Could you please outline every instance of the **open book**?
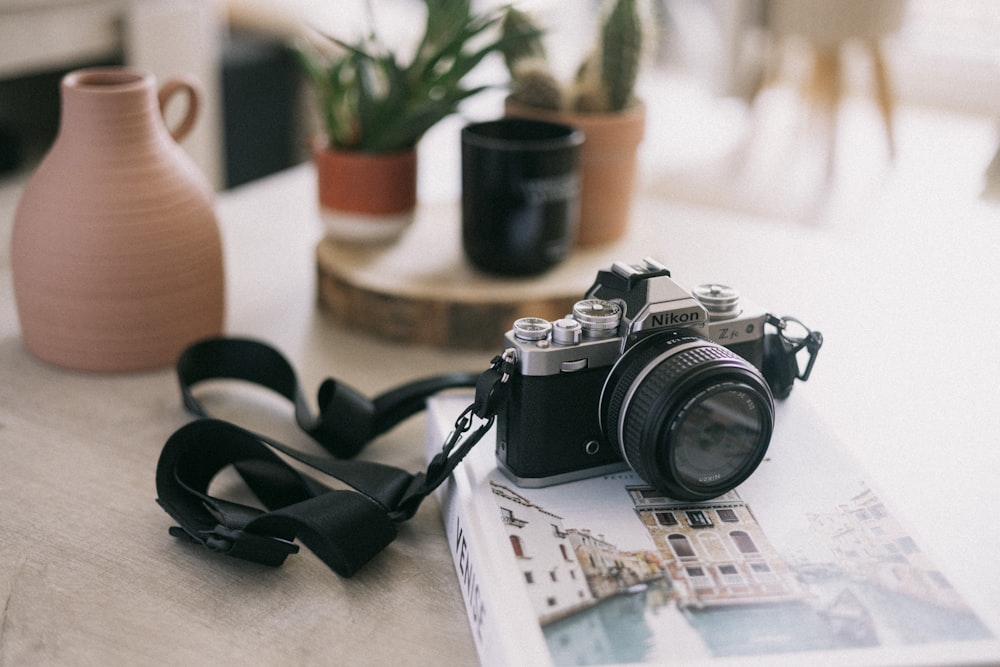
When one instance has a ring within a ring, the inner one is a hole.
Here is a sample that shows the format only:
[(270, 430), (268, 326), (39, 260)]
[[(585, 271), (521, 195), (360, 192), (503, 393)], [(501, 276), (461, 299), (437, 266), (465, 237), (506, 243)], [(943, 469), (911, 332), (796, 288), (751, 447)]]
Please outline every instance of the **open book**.
[[(480, 659), (484, 665), (671, 664), (723, 663), (749, 657), (771, 664), (923, 664), (1000, 662), (1000, 631), (969, 607), (943, 571), (924, 554), (919, 540), (886, 498), (868, 484), (853, 458), (823, 427), (807, 402), (790, 401), (777, 405), (776, 428), (765, 462), (737, 489), (708, 502), (683, 502), (664, 497), (629, 471), (538, 489), (521, 489), (496, 469), (492, 436), (484, 438), (437, 493)], [(427, 457), (437, 452), (469, 398), (452, 396), (432, 399), (428, 410)]]

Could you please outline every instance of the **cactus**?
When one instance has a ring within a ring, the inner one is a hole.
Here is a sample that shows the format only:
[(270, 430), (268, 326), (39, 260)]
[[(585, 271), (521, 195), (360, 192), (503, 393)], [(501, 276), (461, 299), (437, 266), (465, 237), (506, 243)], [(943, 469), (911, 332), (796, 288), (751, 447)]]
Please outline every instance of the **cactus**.
[(582, 113), (605, 112), (608, 108), (608, 100), (607, 93), (601, 81), (600, 72), (600, 49), (595, 49), (584, 60), (579, 67), (570, 86), (566, 109)]
[(523, 58), (514, 64), (511, 95), (513, 99), (524, 105), (549, 110), (560, 110), (563, 106), (563, 93), (562, 88), (543, 58)]
[[(547, 58), (542, 38), (542, 30), (537, 27), (529, 15), (511, 6), (505, 13), (501, 26), (502, 44), (501, 49), (507, 68), (511, 73), (515, 70), (519, 61), (539, 59), (543, 61)], [(511, 39), (518, 36), (521, 39)]]
[(630, 105), (639, 67), (642, 45), (642, 28), (635, 0), (617, 0), (602, 27), (601, 34), (601, 77), (602, 87), (607, 93), (609, 111), (619, 111)]
[[(634, 103), (634, 88), (641, 60), (643, 31), (639, 15), (638, 0), (611, 0), (611, 5), (600, 27), (598, 45), (581, 64), (573, 81), (565, 90), (561, 90), (545, 60), (545, 50), (540, 38), (530, 42), (520, 41), (517, 49), (504, 49), (504, 56), (511, 78), (511, 97), (519, 103), (546, 109), (562, 109), (583, 112), (618, 112)], [(529, 15), (509, 7), (504, 20), (505, 29), (541, 34)]]

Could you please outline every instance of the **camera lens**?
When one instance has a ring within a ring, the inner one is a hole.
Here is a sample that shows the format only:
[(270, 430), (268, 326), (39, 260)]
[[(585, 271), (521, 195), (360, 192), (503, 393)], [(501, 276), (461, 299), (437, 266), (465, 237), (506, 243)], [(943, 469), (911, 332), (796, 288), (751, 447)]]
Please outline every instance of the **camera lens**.
[(721, 383), (690, 399), (680, 411), (671, 428), (673, 456), (677, 475), (686, 486), (693, 487), (731, 478), (743, 468), (748, 459), (752, 458), (760, 441), (763, 425), (753, 399), (743, 389), (739, 383)]
[(651, 336), (630, 347), (617, 361), (604, 385), (600, 409), (601, 423), (607, 440), (619, 447), (625, 460), (642, 478), (668, 496), (680, 500), (702, 500), (716, 497), (737, 486), (757, 468), (767, 448), (773, 428), (774, 412), (773, 399), (763, 376), (752, 364), (728, 349), (704, 338), (670, 332)]

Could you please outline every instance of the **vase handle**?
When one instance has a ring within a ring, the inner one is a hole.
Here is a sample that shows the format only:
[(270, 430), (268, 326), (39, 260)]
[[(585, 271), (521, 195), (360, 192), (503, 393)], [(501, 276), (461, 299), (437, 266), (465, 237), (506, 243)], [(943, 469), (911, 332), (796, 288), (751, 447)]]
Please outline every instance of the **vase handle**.
[(190, 132), (194, 125), (199, 109), (200, 96), (197, 83), (187, 78), (175, 78), (166, 82), (159, 90), (158, 97), (160, 111), (163, 115), (171, 99), (178, 93), (185, 93), (187, 98), (187, 107), (183, 119), (173, 128), (168, 128), (170, 135), (176, 142), (180, 142)]

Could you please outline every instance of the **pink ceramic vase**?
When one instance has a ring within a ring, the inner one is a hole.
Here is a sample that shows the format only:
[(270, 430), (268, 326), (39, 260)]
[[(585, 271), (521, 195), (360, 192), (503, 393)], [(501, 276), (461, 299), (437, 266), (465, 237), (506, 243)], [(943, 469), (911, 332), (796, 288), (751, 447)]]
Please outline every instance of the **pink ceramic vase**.
[[(128, 371), (162, 367), (173, 363), (186, 345), (200, 338), (221, 333), (224, 313), (224, 280), (220, 237), (214, 212), (212, 187), (176, 142), (191, 129), (197, 113), (198, 94), (192, 83), (179, 79), (169, 81), (158, 92), (153, 75), (130, 68), (84, 69), (66, 75), (61, 83), (62, 112), (58, 138), (25, 187), (15, 216), (11, 246), (14, 291), (23, 338), (28, 349), (40, 359), (62, 367), (94, 371)], [(167, 130), (161, 110), (176, 93), (187, 96), (186, 114), (175, 129)]]

